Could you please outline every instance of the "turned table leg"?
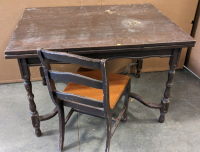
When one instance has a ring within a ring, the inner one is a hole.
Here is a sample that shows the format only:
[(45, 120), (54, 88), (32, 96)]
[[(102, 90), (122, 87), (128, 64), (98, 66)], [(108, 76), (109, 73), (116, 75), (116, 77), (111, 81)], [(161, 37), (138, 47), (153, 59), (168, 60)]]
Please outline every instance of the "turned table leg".
[(27, 92), (27, 97), (29, 101), (29, 107), (31, 115), (32, 124), (35, 129), (35, 133), (37, 137), (41, 136), (40, 123), (39, 119), (39, 115), (36, 109), (36, 106), (34, 100), (34, 96), (32, 92), (32, 85), (30, 79), (30, 71), (26, 61), (26, 59), (18, 59), (19, 69), (20, 67), (21, 76), (24, 82), (24, 85)]
[(172, 82), (173, 78), (175, 74), (175, 70), (178, 65), (179, 58), (181, 53), (181, 49), (174, 49), (173, 52), (172, 56), (170, 58), (169, 65), (170, 69), (168, 73), (168, 79), (166, 84), (166, 88), (165, 90), (163, 99), (161, 100), (161, 104), (162, 106), (160, 110), (160, 113), (159, 122), (162, 123), (164, 122), (166, 113), (168, 112), (169, 103), (170, 91), (173, 83)]
[(141, 74), (141, 71), (143, 63), (143, 59), (137, 59), (137, 69), (136, 78), (140, 78)]
[(136, 78), (140, 78), (141, 74), (141, 71), (143, 63), (143, 59), (137, 59), (137, 60), (136, 64), (135, 62), (133, 62), (126, 66), (126, 67), (123, 72), (119, 73), (125, 75), (129, 72), (129, 71), (132, 66), (136, 66), (137, 71), (135, 75)]

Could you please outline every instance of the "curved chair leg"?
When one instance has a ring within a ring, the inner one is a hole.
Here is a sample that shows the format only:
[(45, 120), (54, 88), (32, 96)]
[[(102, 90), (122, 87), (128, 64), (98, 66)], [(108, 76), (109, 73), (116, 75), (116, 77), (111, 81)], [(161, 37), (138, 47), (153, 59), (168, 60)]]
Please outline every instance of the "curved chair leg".
[(42, 82), (44, 86), (47, 85), (45, 77), (44, 71), (42, 66), (40, 66), (40, 73), (42, 80)]
[(59, 152), (61, 152), (63, 150), (64, 140), (65, 126), (65, 120), (64, 109), (61, 103), (58, 104), (58, 109), (59, 123), (59, 134), (60, 132), (59, 139)]
[(107, 136), (106, 139), (106, 147), (105, 152), (109, 152), (110, 146), (111, 134), (112, 120), (112, 116), (111, 119), (109, 118), (106, 120), (107, 126), (106, 130), (107, 128), (106, 132)]
[(127, 113), (129, 101), (130, 85), (130, 80), (129, 82), (128, 86), (129, 85), (125, 94), (124, 107), (126, 107), (126, 109), (123, 115), (123, 122), (126, 122), (127, 120)]

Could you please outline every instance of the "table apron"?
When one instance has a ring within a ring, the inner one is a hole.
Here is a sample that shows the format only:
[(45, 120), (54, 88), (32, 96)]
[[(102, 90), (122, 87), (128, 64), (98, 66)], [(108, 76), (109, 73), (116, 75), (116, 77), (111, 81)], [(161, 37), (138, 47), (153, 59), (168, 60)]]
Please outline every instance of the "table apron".
[[(102, 59), (104, 58), (108, 59), (123, 58), (130, 58), (135, 59), (146, 58), (155, 57), (159, 57), (163, 58), (164, 57), (168, 57), (172, 56), (173, 50), (174, 49), (165, 49), (167, 50), (162, 50), (140, 51), (132, 51), (134, 52), (126, 51), (122, 52), (98, 53), (93, 52), (87, 53), (82, 54), (81, 52), (76, 52), (76, 54), (81, 55), (86, 57)], [(38, 57), (35, 57), (31, 58), (26, 58), (26, 61), (29, 66), (36, 66), (41, 65), (40, 61)], [(62, 64), (62, 62), (50, 61), (50, 63), (61, 64)], [(71, 53), (73, 53), (72, 51)]]

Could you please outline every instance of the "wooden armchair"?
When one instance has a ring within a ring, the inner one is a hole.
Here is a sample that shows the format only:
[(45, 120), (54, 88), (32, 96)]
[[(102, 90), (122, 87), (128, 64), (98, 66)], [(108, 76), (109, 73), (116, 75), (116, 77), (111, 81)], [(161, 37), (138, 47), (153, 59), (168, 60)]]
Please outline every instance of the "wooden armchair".
[[(59, 151), (62, 151), (64, 139), (65, 125), (74, 111), (105, 118), (107, 126), (106, 132), (107, 136), (106, 143), (106, 147), (105, 151), (108, 152), (110, 145), (110, 140), (121, 118), (125, 121), (127, 120), (127, 112), (129, 99), (130, 85), (130, 76), (108, 73), (107, 68), (107, 59), (93, 59), (77, 55), (66, 53), (48, 51), (40, 48), (37, 52), (43, 67), (47, 85), (48, 87), (49, 93), (53, 102), (56, 106), (58, 110), (59, 118), (59, 130), (60, 134), (59, 143)], [(97, 68), (101, 69), (100, 71), (81, 68), (78, 70), (76, 74), (67, 72), (60, 72), (51, 70), (49, 60), (59, 61), (66, 63), (73, 63), (92, 68)], [(112, 118), (115, 109), (117, 104), (121, 99), (121, 98), (125, 94), (124, 106), (117, 119)], [(57, 91), (55, 85), (54, 81), (58, 81), (69, 82), (63, 92)], [(71, 107), (71, 109), (65, 120), (64, 111), (63, 106)], [(112, 128), (112, 120), (116, 122), (115, 123)]]

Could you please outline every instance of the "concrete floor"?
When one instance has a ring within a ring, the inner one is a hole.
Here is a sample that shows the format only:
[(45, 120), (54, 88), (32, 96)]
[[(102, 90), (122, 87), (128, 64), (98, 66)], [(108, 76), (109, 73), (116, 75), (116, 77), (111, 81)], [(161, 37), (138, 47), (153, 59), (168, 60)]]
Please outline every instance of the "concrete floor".
[[(127, 123), (120, 122), (111, 141), (110, 152), (165, 152), (199, 152), (200, 150), (200, 96), (200, 80), (184, 69), (185, 70), (177, 70), (175, 75), (174, 82), (171, 92), (170, 105), (169, 112), (166, 117), (166, 121), (162, 124), (158, 123), (159, 111), (160, 110), (150, 109), (144, 106), (135, 100), (130, 100)], [(26, 92), (22, 83), (17, 83), (13, 84), (0, 84), (0, 121), (0, 152), (54, 152), (58, 151), (58, 139), (59, 135), (58, 126), (58, 116), (56, 116), (52, 119), (41, 123), (42, 136), (38, 138), (35, 135), (31, 123), (28, 102), (26, 98)], [(106, 139), (105, 126), (105, 120), (103, 119), (82, 114), (74, 113), (66, 126), (65, 136), (64, 151), (71, 152), (104, 152)], [(164, 91), (167, 78), (167, 72), (154, 72), (150, 73), (142, 73), (140, 80), (131, 75), (132, 81), (132, 91), (140, 95), (151, 102), (160, 103)], [(41, 82), (32, 82), (37, 109), (41, 115), (49, 112), (54, 108), (54, 106), (49, 97), (47, 87), (43, 86)], [(57, 85), (60, 89), (64, 88), (64, 84), (58, 83)], [(65, 107), (66, 115), (69, 108)], [(122, 107), (121, 103), (118, 108)]]

